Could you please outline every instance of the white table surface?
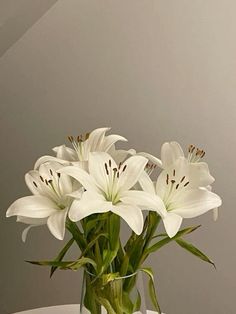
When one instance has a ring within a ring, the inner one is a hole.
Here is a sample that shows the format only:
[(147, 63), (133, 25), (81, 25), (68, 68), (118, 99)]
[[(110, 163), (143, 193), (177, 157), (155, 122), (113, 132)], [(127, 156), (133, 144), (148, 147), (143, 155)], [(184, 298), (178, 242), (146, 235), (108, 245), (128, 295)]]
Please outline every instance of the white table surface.
[[(47, 307), (29, 310), (15, 313), (16, 314), (79, 314), (79, 306), (78, 304), (74, 304), (72, 305), (64, 305)], [(151, 311), (147, 311), (147, 314), (158, 314), (158, 313)], [(135, 312), (138, 314), (140, 314), (140, 312)]]

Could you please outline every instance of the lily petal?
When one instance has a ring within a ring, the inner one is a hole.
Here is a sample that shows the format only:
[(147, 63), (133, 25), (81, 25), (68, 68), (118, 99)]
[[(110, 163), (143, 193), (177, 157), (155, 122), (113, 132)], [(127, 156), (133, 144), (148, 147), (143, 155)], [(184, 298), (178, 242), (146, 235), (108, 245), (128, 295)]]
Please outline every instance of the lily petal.
[(120, 192), (128, 190), (134, 186), (135, 184), (139, 179), (148, 161), (148, 159), (142, 156), (132, 156), (126, 160), (123, 164), (121, 169), (125, 169), (121, 172), (120, 177), (118, 183), (118, 189)]
[(89, 172), (91, 175), (95, 180), (97, 184), (103, 191), (107, 191), (108, 181), (108, 176), (105, 169), (105, 165), (106, 163), (108, 168), (109, 162), (111, 166), (109, 170), (109, 171), (113, 171), (112, 169), (117, 167), (116, 163), (115, 162), (109, 154), (104, 152), (93, 152), (89, 154)]
[(62, 240), (63, 240), (65, 233), (65, 225), (68, 209), (63, 209), (65, 210), (59, 210), (50, 216), (47, 221), (47, 224), (50, 231), (57, 239)]
[(17, 216), (17, 222), (25, 223), (26, 224), (33, 225), (37, 226), (46, 224), (47, 222), (47, 218), (32, 218), (21, 216)]
[(183, 218), (180, 216), (174, 213), (168, 213), (164, 219), (163, 220), (163, 224), (164, 222), (165, 229), (167, 233), (170, 238), (174, 237), (179, 230), (182, 223)]
[(176, 199), (175, 200), (176, 205), (174, 209), (171, 211), (173, 212), (180, 216), (184, 218), (193, 218), (203, 214), (210, 210), (215, 208), (221, 206), (222, 202), (220, 197), (216, 194), (209, 191), (205, 189), (192, 189), (194, 190), (190, 190), (184, 191), (178, 194), (178, 198)]
[(199, 162), (195, 163), (190, 163), (189, 166), (189, 177), (191, 185), (191, 187), (207, 187), (207, 186), (212, 184), (215, 180), (210, 174), (209, 169), (207, 163), (203, 162)]
[(24, 242), (25, 244), (27, 237), (28, 233), (31, 228), (36, 226), (38, 225), (30, 225), (24, 229), (22, 233), (22, 242)]
[(150, 194), (143, 191), (139, 191), (131, 190), (123, 193), (120, 199), (123, 203), (127, 204), (140, 206), (145, 210), (152, 210), (157, 212), (161, 217), (166, 217), (167, 213), (165, 206), (162, 200), (156, 195)]
[(151, 179), (149, 175), (145, 172), (147, 171), (143, 171), (143, 172), (140, 177), (139, 180), (139, 182), (143, 190), (148, 193), (155, 195), (156, 194), (154, 184)]
[(76, 160), (77, 155), (76, 154), (75, 150), (72, 149), (67, 147), (68, 146), (62, 145), (60, 146), (54, 147), (53, 149), (54, 153), (55, 151), (57, 155), (56, 157), (60, 159), (62, 159), (68, 161), (72, 161)]
[(67, 195), (69, 196), (76, 199), (81, 199), (82, 196), (84, 192), (84, 188), (79, 188), (79, 189)]
[(142, 156), (143, 156), (147, 158), (150, 162), (156, 165), (161, 168), (162, 168), (162, 161), (156, 157), (151, 154), (144, 152), (140, 152), (136, 154)]
[(89, 152), (92, 152), (100, 150), (98, 149), (102, 142), (103, 142), (105, 135), (105, 133), (111, 128), (107, 128), (107, 127), (105, 128), (98, 128), (94, 130), (90, 133), (88, 138), (84, 143), (84, 151), (83, 153), (87, 161), (88, 157)]
[(47, 218), (30, 218), (21, 216), (17, 216), (17, 222), (26, 223), (24, 224), (29, 224), (29, 226), (23, 230), (22, 235), (22, 241), (25, 242), (26, 242), (27, 237), (29, 230), (33, 227), (41, 226), (47, 223)]
[(75, 199), (72, 204), (69, 211), (69, 217), (73, 222), (79, 221), (88, 216), (92, 214), (98, 213), (102, 213), (110, 211), (112, 208), (112, 204), (113, 203), (99, 200), (93, 200), (87, 201), (89, 200), (84, 201)]
[(122, 136), (113, 134), (111, 135), (109, 135), (104, 138), (103, 143), (101, 143), (99, 148), (101, 148), (99, 149), (106, 152), (118, 141), (123, 141), (127, 142), (127, 139)]
[(137, 152), (133, 149), (126, 150), (122, 150), (118, 149), (120, 150), (115, 149), (115, 145), (112, 145), (110, 149), (107, 151), (112, 157), (116, 163), (116, 164), (120, 164), (119, 163), (124, 161), (127, 157), (131, 155), (135, 155), (136, 153)]
[(40, 165), (45, 163), (46, 162), (54, 161), (59, 163), (63, 165), (65, 165), (69, 164), (69, 162), (65, 160), (52, 156), (48, 156), (47, 155), (40, 157), (36, 162), (34, 166), (34, 169), (38, 169)]
[(133, 231), (138, 235), (142, 233), (143, 227), (143, 217), (142, 212), (138, 206), (133, 205), (122, 204), (120, 205), (113, 206), (112, 211), (114, 213), (118, 215), (123, 218)]
[(56, 205), (54, 202), (47, 198), (43, 196), (37, 195), (32, 195), (34, 196), (29, 196), (23, 197), (15, 201), (8, 209), (6, 215), (6, 217), (8, 217), (16, 215), (24, 216), (34, 218), (44, 218), (49, 216), (58, 210)]
[[(27, 172), (25, 176), (25, 180), (26, 184), (31, 192), (36, 195), (40, 194), (41, 189), (38, 188), (41, 188), (41, 183), (38, 181), (40, 180), (39, 176), (39, 172), (35, 170), (34, 170)], [(37, 184), (37, 188), (36, 186)]]
[(218, 208), (214, 208), (213, 211), (213, 220), (216, 221), (218, 220), (219, 214), (219, 209)]
[(182, 178), (185, 178), (185, 182), (189, 181), (189, 164), (186, 158), (182, 157), (177, 158), (172, 164), (164, 169), (160, 174), (157, 179), (156, 186), (156, 193), (163, 199), (166, 192), (167, 186), (167, 177), (169, 177), (169, 182), (172, 178), (173, 179), (177, 182), (181, 182)]
[(97, 188), (96, 183), (92, 176), (91, 176), (84, 170), (74, 166), (69, 166), (59, 169), (57, 172), (66, 174), (74, 178), (81, 183), (86, 190), (94, 191), (97, 192), (98, 190), (98, 186)]
[(85, 161), (77, 161), (71, 162), (71, 165), (78, 167), (86, 171), (88, 171), (88, 160), (83, 160)]
[(184, 157), (184, 154), (182, 149), (178, 142), (167, 142), (162, 145), (161, 153), (162, 167), (165, 169), (170, 166), (180, 157)]
[[(47, 162), (39, 166), (39, 173), (44, 179), (51, 180), (57, 185), (55, 186), (59, 185), (59, 187), (60, 193), (64, 195), (72, 192), (72, 181), (70, 177), (66, 174), (62, 174), (59, 180), (57, 171), (60, 169), (61, 169), (62, 165), (57, 162)], [(41, 181), (40, 184), (42, 183)], [(47, 191), (48, 193), (48, 188)]]

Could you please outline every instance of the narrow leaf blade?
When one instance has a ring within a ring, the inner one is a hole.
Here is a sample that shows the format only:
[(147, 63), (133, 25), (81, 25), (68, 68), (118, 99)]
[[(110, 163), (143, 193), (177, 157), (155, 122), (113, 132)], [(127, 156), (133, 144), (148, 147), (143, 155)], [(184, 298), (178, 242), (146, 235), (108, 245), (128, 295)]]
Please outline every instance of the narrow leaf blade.
[(206, 255), (193, 245), (191, 243), (187, 242), (184, 240), (180, 238), (175, 240), (177, 244), (192, 254), (204, 261), (209, 263), (214, 266), (215, 269), (216, 267), (213, 261), (209, 259)]
[(57, 267), (61, 269), (67, 269), (76, 270), (83, 266), (87, 264), (91, 264), (94, 268), (96, 271), (97, 265), (93, 259), (83, 257), (75, 261), (25, 261), (34, 265), (44, 266), (48, 266)]
[(184, 228), (186, 229), (181, 230), (172, 238), (167, 237), (159, 241), (150, 247), (145, 250), (146, 255), (150, 255), (149, 254), (154, 252), (158, 250), (165, 245), (187, 234), (191, 233), (200, 227), (200, 225), (197, 225), (199, 226)]
[(156, 310), (160, 313), (161, 313), (161, 309), (157, 299), (155, 288), (154, 281), (154, 276), (151, 268), (140, 268), (141, 271), (145, 273), (149, 276), (149, 292), (151, 300)]
[[(65, 246), (58, 255), (55, 259), (56, 262), (62, 261), (62, 260), (67, 252), (70, 248), (74, 242), (74, 240), (72, 237)], [(51, 268), (50, 275), (50, 279), (54, 273), (55, 272), (57, 268), (56, 266), (52, 266)]]

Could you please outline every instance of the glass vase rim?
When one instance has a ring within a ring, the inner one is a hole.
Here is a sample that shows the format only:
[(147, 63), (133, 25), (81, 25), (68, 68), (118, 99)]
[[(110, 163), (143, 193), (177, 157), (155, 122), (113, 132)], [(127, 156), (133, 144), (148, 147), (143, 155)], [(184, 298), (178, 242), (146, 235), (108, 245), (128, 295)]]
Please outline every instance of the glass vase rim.
[[(137, 271), (131, 274), (123, 276), (116, 277), (112, 280), (121, 280), (125, 279), (130, 278), (138, 274), (139, 270), (137, 270)], [(94, 277), (96, 277), (96, 275), (92, 273), (85, 268), (84, 271), (90, 275)], [(110, 274), (114, 274), (116, 273), (112, 273)]]

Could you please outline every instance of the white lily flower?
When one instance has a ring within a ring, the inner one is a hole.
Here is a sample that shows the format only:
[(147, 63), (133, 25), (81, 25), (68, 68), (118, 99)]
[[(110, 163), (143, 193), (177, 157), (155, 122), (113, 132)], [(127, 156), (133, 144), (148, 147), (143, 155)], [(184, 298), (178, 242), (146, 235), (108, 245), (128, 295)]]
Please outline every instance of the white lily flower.
[(143, 171), (147, 162), (147, 159), (141, 156), (133, 156), (129, 158), (122, 164), (117, 165), (113, 159), (108, 153), (90, 153), (88, 167), (89, 173), (78, 167), (70, 166), (62, 168), (60, 172), (71, 176), (80, 182), (86, 190), (83, 194), (81, 200), (74, 200), (69, 211), (69, 218), (73, 221), (78, 221), (92, 214), (108, 212), (110, 211), (122, 217), (136, 234), (141, 234), (143, 227), (143, 217), (142, 212), (138, 205), (131, 203), (125, 202), (121, 199), (129, 194), (131, 188), (135, 185)]
[[(180, 228), (183, 218), (193, 218), (203, 214), (212, 209), (221, 205), (221, 200), (219, 196), (204, 188), (200, 188), (202, 182), (201, 173), (192, 170), (185, 158), (180, 157), (166, 169), (162, 171), (158, 178), (155, 186), (154, 184), (146, 172), (143, 173), (139, 181), (142, 188), (146, 193), (146, 198), (143, 202), (142, 206), (146, 205), (146, 208), (157, 211), (161, 215), (167, 234), (173, 238)], [(131, 194), (123, 201), (134, 202), (138, 202), (135, 195), (136, 191), (133, 191), (133, 196)]]
[[(199, 183), (201, 187), (205, 187), (211, 190), (211, 185), (215, 180), (210, 174), (208, 166), (206, 162), (202, 162), (202, 158), (206, 155), (204, 151), (197, 148), (193, 145), (190, 145), (188, 149), (188, 153), (187, 157), (185, 157), (184, 153), (182, 148), (178, 142), (173, 141), (171, 142), (167, 142), (162, 145), (161, 152), (161, 160), (149, 154), (141, 153), (142, 155), (147, 157), (154, 165), (159, 167), (163, 169), (167, 169), (179, 158), (186, 158), (190, 166), (192, 173), (196, 172), (201, 180)], [(213, 210), (213, 218), (215, 222), (218, 217), (218, 207)], [(150, 169), (146, 169), (150, 175), (153, 169), (152, 164)]]
[[(192, 170), (198, 172), (202, 179), (201, 184), (202, 187), (205, 187), (211, 191), (212, 189), (211, 185), (214, 181), (214, 178), (210, 174), (209, 169), (207, 163), (203, 162), (202, 163), (202, 159), (205, 155), (205, 151), (195, 147), (194, 145), (190, 145), (188, 149), (188, 153), (187, 157), (186, 157), (189, 163)], [(175, 142), (171, 142), (167, 143), (164, 143), (162, 147), (161, 154), (162, 164), (162, 168), (166, 169), (180, 157), (184, 157), (184, 153), (179, 143)], [(218, 208), (213, 208), (213, 218), (215, 222), (218, 218)]]
[(39, 170), (32, 170), (25, 175), (25, 180), (28, 187), (33, 194), (33, 195), (20, 198), (13, 203), (8, 209), (6, 215), (8, 217), (13, 216), (17, 216), (17, 221), (19, 221), (30, 225), (23, 233), (22, 238), (25, 240), (27, 233), (32, 226), (41, 225), (46, 223), (50, 231), (56, 238), (61, 240), (64, 238), (65, 230), (65, 223), (69, 207), (71, 203), (71, 199), (68, 195), (73, 192), (73, 188), (72, 179), (65, 174), (61, 174), (57, 173), (57, 169), (61, 168), (61, 164), (53, 161), (40, 165)]
[(114, 135), (114, 134), (106, 136), (106, 132), (110, 130), (110, 128), (100, 128), (93, 130), (90, 134), (88, 133), (83, 137), (82, 135), (75, 138), (71, 136), (68, 137), (74, 149), (69, 148), (64, 145), (58, 146), (52, 149), (56, 153), (56, 157), (50, 156), (43, 156), (36, 161), (35, 166), (36, 170), (42, 163), (50, 161), (56, 161), (62, 164), (67, 164), (67, 165), (71, 164), (78, 165), (86, 170), (87, 166), (87, 163), (90, 152), (108, 152), (114, 145), (118, 141), (127, 141), (125, 138), (119, 135)]
[(205, 155), (204, 151), (199, 149), (192, 145), (190, 145), (188, 149), (188, 153), (187, 157), (185, 157), (183, 150), (178, 142), (167, 142), (162, 145), (161, 152), (161, 160), (155, 157), (153, 157), (151, 161), (155, 164), (163, 169), (167, 169), (173, 164), (180, 158), (186, 158), (190, 166), (192, 169), (191, 171), (199, 174), (199, 178), (201, 178), (200, 186), (206, 187), (214, 182), (214, 178), (210, 174), (208, 166), (206, 162), (201, 161)]

